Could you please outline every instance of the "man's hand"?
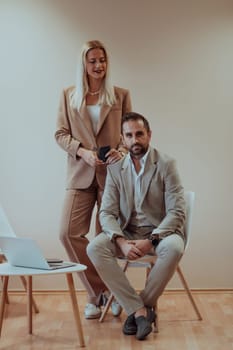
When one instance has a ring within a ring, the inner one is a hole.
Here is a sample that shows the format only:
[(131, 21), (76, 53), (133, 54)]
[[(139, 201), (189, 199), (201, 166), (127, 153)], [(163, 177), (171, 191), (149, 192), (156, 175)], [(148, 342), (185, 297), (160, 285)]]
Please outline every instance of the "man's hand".
[[(116, 240), (117, 245), (118, 245), (122, 252), (124, 256), (125, 257), (130, 260), (136, 260), (136, 259), (145, 255), (145, 253), (140, 249), (140, 244), (135, 245), (137, 244), (135, 243), (140, 241), (137, 241), (127, 240), (123, 237), (117, 237)], [(152, 248), (150, 246), (150, 248), (148, 251)], [(142, 244), (141, 244), (142, 247), (144, 245)], [(148, 243), (150, 244), (149, 240)], [(142, 240), (145, 241), (147, 240)]]
[(142, 239), (144, 240), (137, 240), (131, 241), (134, 243), (135, 247), (139, 249), (143, 254), (143, 256), (149, 253), (151, 250), (153, 246), (150, 240), (146, 239)]

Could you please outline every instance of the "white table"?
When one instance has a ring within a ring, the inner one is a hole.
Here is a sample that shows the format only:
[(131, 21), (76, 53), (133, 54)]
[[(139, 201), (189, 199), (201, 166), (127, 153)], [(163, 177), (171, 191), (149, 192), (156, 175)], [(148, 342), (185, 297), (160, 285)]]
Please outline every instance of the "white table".
[(27, 283), (27, 294), (28, 300), (27, 304), (28, 326), (28, 330), (29, 334), (32, 334), (32, 276), (51, 275), (61, 274), (65, 274), (67, 281), (72, 304), (75, 321), (79, 339), (80, 346), (84, 347), (85, 345), (82, 328), (80, 316), (74, 284), (73, 277), (72, 273), (76, 272), (80, 272), (86, 270), (86, 266), (81, 264), (77, 264), (73, 266), (59, 269), (51, 270), (44, 270), (31, 268), (17, 267), (11, 265), (7, 263), (2, 263), (0, 266), (0, 276), (3, 276), (3, 286), (1, 298), (0, 311), (0, 336), (3, 322), (5, 306), (7, 299), (7, 295), (8, 281), (10, 276), (25, 276)]

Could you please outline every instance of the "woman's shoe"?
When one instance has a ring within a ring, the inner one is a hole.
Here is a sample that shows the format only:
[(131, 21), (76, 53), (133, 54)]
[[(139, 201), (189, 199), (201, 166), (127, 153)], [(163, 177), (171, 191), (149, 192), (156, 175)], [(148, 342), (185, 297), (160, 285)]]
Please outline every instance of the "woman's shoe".
[(122, 312), (122, 308), (120, 304), (114, 299), (111, 304), (111, 309), (113, 316), (118, 317), (121, 313)]
[[(113, 299), (112, 303), (111, 304), (111, 309), (113, 316), (117, 317), (121, 314), (122, 310), (122, 308), (120, 304), (115, 300), (117, 299)], [(105, 306), (107, 302), (109, 297), (110, 297), (110, 293), (107, 289), (106, 291), (102, 293), (101, 304), (103, 306)]]
[(88, 303), (85, 308), (84, 314), (86, 319), (96, 319), (100, 318), (101, 314), (101, 310), (99, 306), (97, 306), (94, 304)]

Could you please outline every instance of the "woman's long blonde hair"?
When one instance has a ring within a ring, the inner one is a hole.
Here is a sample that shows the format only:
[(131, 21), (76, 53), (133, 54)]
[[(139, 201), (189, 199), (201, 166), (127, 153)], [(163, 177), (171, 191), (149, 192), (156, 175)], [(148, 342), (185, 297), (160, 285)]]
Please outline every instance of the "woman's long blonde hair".
[(81, 50), (80, 57), (80, 61), (78, 67), (76, 85), (75, 89), (70, 96), (71, 100), (71, 106), (79, 110), (84, 101), (89, 89), (86, 67), (86, 57), (89, 50), (93, 49), (98, 48), (103, 50), (106, 58), (107, 67), (105, 76), (103, 80), (98, 103), (101, 104), (106, 104), (110, 106), (114, 104), (116, 99), (115, 97), (114, 90), (113, 86), (110, 81), (110, 68), (109, 57), (105, 47), (100, 41), (96, 40), (88, 41), (83, 45)]

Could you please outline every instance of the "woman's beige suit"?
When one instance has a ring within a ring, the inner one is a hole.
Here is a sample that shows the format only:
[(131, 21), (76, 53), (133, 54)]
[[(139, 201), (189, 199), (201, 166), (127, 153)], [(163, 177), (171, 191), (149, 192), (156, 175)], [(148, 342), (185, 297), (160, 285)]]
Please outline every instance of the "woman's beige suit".
[(121, 122), (122, 115), (131, 110), (131, 103), (128, 90), (117, 87), (115, 89), (116, 102), (112, 107), (105, 105), (101, 107), (99, 123), (98, 124), (96, 136), (93, 131), (91, 122), (86, 105), (84, 103), (79, 111), (70, 107), (70, 94), (74, 88), (72, 87), (63, 91), (61, 98), (58, 116), (57, 129), (55, 136), (57, 142), (68, 154), (67, 183), (67, 189), (84, 189), (90, 186), (95, 176), (100, 186), (104, 187), (106, 172), (106, 166), (98, 166), (96, 169), (87, 164), (82, 158), (77, 157), (77, 151), (80, 145), (89, 150), (96, 150), (100, 147), (108, 145), (112, 148), (116, 149), (120, 146)]
[[(79, 275), (88, 293), (90, 303), (98, 305), (100, 301), (102, 291), (106, 288), (89, 259), (86, 253), (86, 248), (89, 242), (86, 236), (89, 231), (93, 209), (96, 203), (99, 209), (105, 182), (106, 174), (106, 165), (97, 166), (96, 168), (89, 165), (81, 158), (77, 156), (78, 148), (81, 146), (89, 150), (98, 150), (100, 147), (109, 145), (112, 148), (118, 149), (121, 144), (121, 123), (122, 115), (131, 111), (131, 103), (129, 91), (118, 87), (114, 87), (116, 102), (112, 107), (105, 105), (101, 105), (100, 116), (96, 136), (94, 133), (91, 120), (88, 113), (87, 107), (84, 102), (79, 111), (71, 107), (70, 100), (70, 96), (75, 87), (71, 87), (63, 91), (60, 102), (57, 124), (57, 130), (55, 134), (56, 141), (67, 153), (67, 187), (61, 223), (60, 237), (63, 244), (71, 261), (79, 262), (88, 266), (86, 271)], [(101, 231), (97, 216), (96, 221), (96, 234)]]

